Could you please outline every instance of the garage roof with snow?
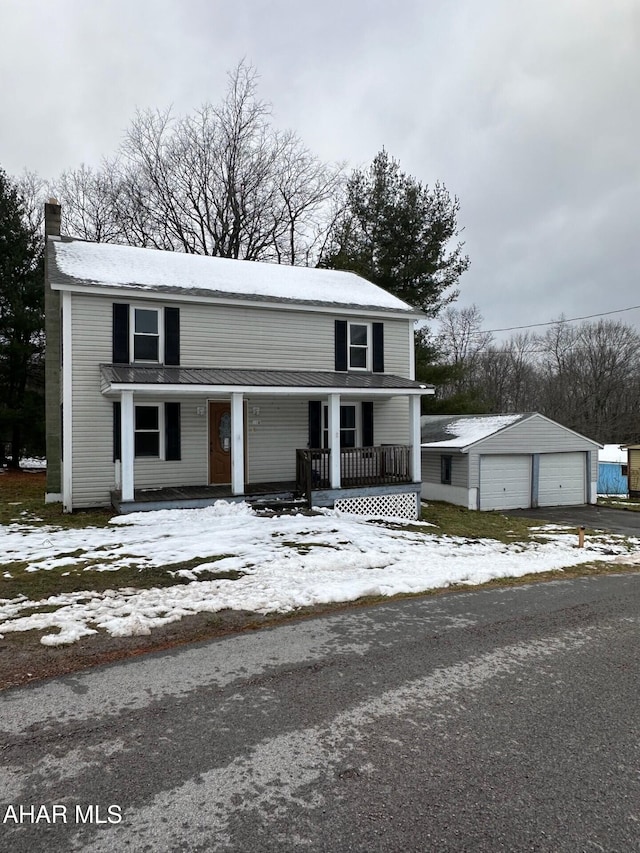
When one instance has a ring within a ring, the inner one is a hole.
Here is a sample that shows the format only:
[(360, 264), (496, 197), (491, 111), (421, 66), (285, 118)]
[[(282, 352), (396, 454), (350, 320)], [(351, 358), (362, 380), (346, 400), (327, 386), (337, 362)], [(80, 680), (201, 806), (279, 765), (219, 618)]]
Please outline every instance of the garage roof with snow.
[(445, 448), (464, 450), (477, 442), (486, 438), (518, 422), (530, 418), (532, 413), (524, 414), (459, 415), (427, 415), (421, 417), (421, 447)]

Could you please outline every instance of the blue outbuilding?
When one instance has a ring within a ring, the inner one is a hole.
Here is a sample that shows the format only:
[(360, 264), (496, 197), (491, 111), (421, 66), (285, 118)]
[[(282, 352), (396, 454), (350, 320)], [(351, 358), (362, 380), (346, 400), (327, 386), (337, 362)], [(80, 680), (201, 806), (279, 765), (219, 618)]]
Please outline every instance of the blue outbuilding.
[(628, 495), (627, 450), (618, 445), (605, 445), (598, 453), (598, 475), (597, 492), (601, 495)]

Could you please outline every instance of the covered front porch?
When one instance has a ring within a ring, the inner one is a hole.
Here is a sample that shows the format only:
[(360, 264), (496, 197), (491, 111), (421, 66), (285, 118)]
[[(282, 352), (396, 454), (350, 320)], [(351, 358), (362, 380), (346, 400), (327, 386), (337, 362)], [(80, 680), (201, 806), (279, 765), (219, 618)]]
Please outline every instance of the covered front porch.
[(331, 451), (327, 449), (296, 449), (296, 479), (256, 483), (246, 483), (242, 494), (234, 494), (230, 484), (212, 485), (188, 485), (147, 488), (136, 488), (131, 499), (124, 498), (122, 490), (111, 491), (111, 503), (118, 512), (125, 513), (165, 509), (207, 507), (219, 500), (236, 502), (243, 501), (261, 507), (274, 509), (307, 508), (314, 506), (334, 506), (336, 501), (397, 494), (419, 494), (420, 484), (411, 480), (411, 448), (406, 445), (386, 445), (382, 447), (350, 448), (340, 450), (340, 486), (331, 485)]
[[(207, 506), (218, 500), (295, 502), (332, 507), (348, 497), (362, 501), (371, 496), (402, 495), (417, 500), (421, 477), (420, 432), (420, 398), (430, 390), (415, 381), (388, 375), (260, 371), (125, 367), (102, 365), (103, 393), (117, 402), (117, 438), (116, 488), (111, 491), (111, 503), (121, 512), (162, 508)], [(141, 416), (155, 405), (159, 412), (146, 435)], [(388, 440), (396, 437), (410, 440), (402, 445)], [(374, 429), (379, 432), (379, 444), (373, 444)], [(369, 443), (361, 447), (356, 440), (363, 438)]]

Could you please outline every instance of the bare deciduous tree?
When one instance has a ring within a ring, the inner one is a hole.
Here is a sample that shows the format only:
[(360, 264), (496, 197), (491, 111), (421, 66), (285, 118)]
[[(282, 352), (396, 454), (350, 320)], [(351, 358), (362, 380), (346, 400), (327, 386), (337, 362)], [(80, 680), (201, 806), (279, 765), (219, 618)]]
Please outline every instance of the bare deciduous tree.
[(63, 211), (65, 231), (81, 238), (98, 242), (121, 242), (123, 238), (123, 230), (118, 218), (119, 178), (117, 162), (104, 161), (101, 168), (95, 170), (83, 164), (77, 169), (63, 172), (55, 186), (55, 197), (64, 200)]
[(61, 175), (57, 188), (70, 232), (89, 239), (132, 244), (223, 257), (309, 264), (316, 261), (331, 223), (336, 199), (342, 188), (342, 167), (328, 166), (308, 151), (293, 132), (282, 132), (272, 127), (270, 106), (257, 96), (257, 72), (242, 61), (229, 76), (228, 90), (220, 105), (205, 104), (191, 116), (174, 117), (170, 110), (138, 112), (127, 131), (120, 152), (95, 172), (85, 167)]
[(494, 339), (491, 333), (482, 331), (483, 318), (477, 305), (459, 309), (450, 307), (444, 309), (436, 338), (437, 346), (446, 365), (453, 368), (449, 382), (441, 390), (442, 396), (451, 396), (467, 392), (476, 384), (475, 373), (481, 355)]
[(541, 362), (542, 380), (541, 391), (541, 406), (546, 414), (587, 435), (607, 443), (631, 440), (640, 428), (639, 407), (640, 399), (640, 336), (634, 329), (620, 322), (602, 320), (596, 323), (583, 323), (577, 327), (570, 327), (565, 323), (555, 324), (540, 341), (542, 350)]
[(469, 400), (487, 412), (511, 412), (538, 411), (579, 432), (603, 443), (621, 443), (640, 440), (640, 333), (624, 323), (607, 320), (588, 322), (575, 326), (564, 320), (556, 322), (542, 335), (527, 334), (517, 335), (501, 345), (492, 345), (490, 333), (481, 331), (482, 318), (476, 305), (468, 309), (444, 311), (438, 338), (440, 360), (443, 367), (450, 368), (439, 388), (440, 396), (451, 401), (454, 411), (468, 411)]

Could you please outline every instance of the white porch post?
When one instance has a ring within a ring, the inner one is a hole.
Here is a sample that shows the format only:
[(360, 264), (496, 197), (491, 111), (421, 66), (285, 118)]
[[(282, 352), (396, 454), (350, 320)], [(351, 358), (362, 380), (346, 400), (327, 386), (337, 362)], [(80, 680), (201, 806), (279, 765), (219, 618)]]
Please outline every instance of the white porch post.
[(231, 455), (232, 477), (232, 492), (235, 496), (244, 494), (245, 487), (244, 456), (244, 408), (243, 393), (236, 392), (231, 393), (231, 422), (232, 440)]
[(412, 447), (411, 458), (411, 476), (413, 482), (421, 482), (421, 427), (420, 423), (421, 403), (421, 398), (417, 395), (409, 397), (410, 405), (410, 413), (411, 443)]
[(332, 489), (339, 489), (341, 485), (340, 442), (340, 394), (330, 394), (328, 398), (328, 444), (330, 451), (330, 485)]
[(133, 391), (121, 391), (121, 485), (122, 501), (134, 500), (134, 414)]

